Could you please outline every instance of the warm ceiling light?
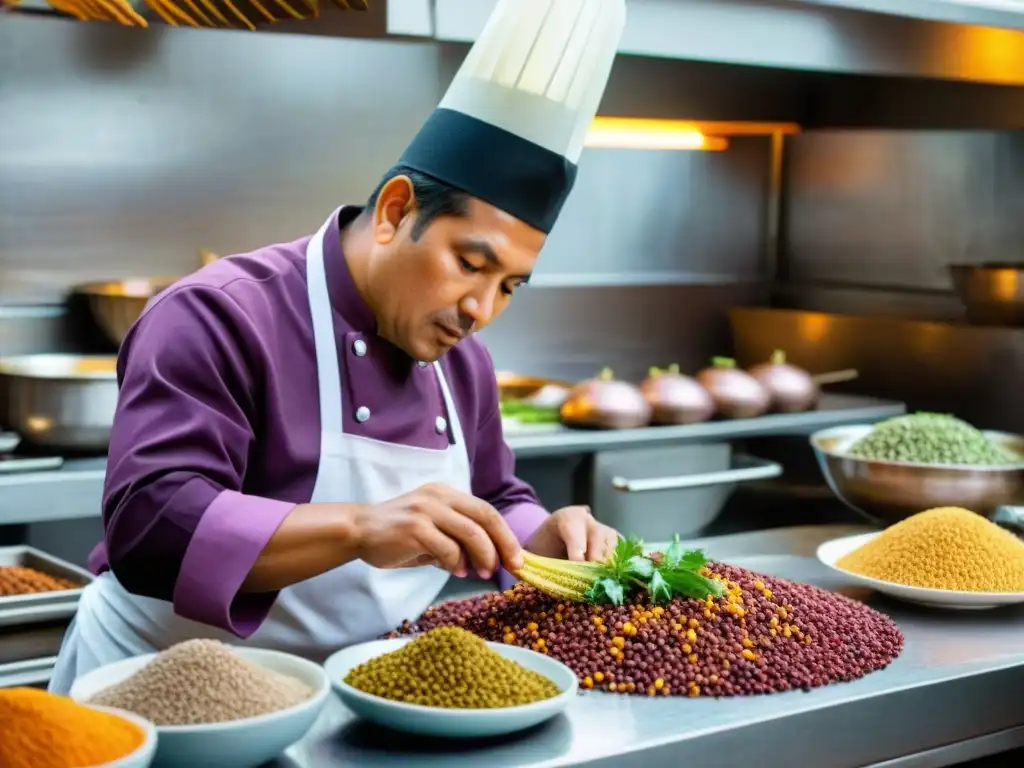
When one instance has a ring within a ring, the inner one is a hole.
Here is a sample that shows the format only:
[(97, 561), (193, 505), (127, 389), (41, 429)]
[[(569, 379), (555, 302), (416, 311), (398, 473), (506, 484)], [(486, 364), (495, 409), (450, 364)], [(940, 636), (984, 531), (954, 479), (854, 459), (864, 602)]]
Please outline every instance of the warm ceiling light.
[(700, 121), (613, 117), (596, 117), (592, 123), (587, 135), (586, 146), (591, 147), (674, 150), (724, 150), (729, 146), (725, 136), (747, 136), (798, 133), (801, 127), (793, 123), (779, 123)]
[(707, 136), (692, 124), (673, 121), (642, 119), (597, 117), (591, 124), (586, 140), (586, 147), (676, 150), (725, 150), (729, 144), (724, 138)]

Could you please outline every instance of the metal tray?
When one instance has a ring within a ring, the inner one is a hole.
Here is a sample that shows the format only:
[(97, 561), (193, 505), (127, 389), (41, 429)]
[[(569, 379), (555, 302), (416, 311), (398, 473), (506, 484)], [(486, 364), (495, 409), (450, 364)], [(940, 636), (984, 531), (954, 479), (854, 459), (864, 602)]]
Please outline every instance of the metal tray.
[(57, 660), (57, 656), (52, 656), (7, 664), (0, 664), (0, 688), (46, 685), (50, 680)]
[(32, 568), (50, 575), (82, 583), (82, 588), (69, 590), (0, 597), (0, 627), (38, 623), (68, 618), (74, 615), (83, 587), (92, 582), (94, 577), (86, 570), (29, 546), (0, 547), (0, 566), (19, 566)]
[(17, 626), (0, 628), (0, 666), (46, 657), (54, 656), (58, 654), (71, 619), (63, 619), (58, 621), (31, 625), (27, 627)]

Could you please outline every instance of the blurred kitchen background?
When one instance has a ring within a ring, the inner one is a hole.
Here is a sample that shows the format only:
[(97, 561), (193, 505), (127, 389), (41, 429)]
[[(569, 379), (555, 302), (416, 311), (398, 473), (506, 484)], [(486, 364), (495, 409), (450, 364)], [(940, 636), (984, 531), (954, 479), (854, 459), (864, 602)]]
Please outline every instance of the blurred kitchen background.
[[(677, 364), (693, 373), (713, 355), (734, 354), (747, 366), (779, 348), (812, 373), (855, 368), (859, 379), (831, 388), (959, 414), (981, 427), (1023, 432), (1024, 330), (969, 324), (948, 272), (948, 265), (1024, 259), (1024, 22), (1007, 13), (918, 18), (857, 10), (855, 2), (629, 0), (630, 24), (600, 114), (611, 116), (799, 125), (799, 133), (728, 136), (724, 151), (586, 149), (575, 190), (544, 251), (536, 278), (484, 337), (500, 370), (578, 381), (609, 365), (618, 377), (637, 381), (651, 365)], [(265, 32), (154, 27), (144, 30), (65, 20), (32, 9), (0, 16), (0, 354), (116, 350), (71, 291), (87, 281), (184, 274), (198, 267), (200, 248), (227, 255), (312, 232), (338, 203), (361, 203), (440, 98), (492, 4), (483, 0), (377, 0), (365, 14), (325, 12), (321, 20), (280, 24)], [(730, 528), (849, 517), (826, 490), (803, 436), (747, 440), (742, 450), (784, 463), (784, 478), (735, 493), (715, 524)], [(550, 506), (591, 497), (594, 456), (580, 453), (522, 460), (520, 470)], [(0, 528), (8, 542), (26, 540), (80, 562), (99, 535), (98, 519)]]

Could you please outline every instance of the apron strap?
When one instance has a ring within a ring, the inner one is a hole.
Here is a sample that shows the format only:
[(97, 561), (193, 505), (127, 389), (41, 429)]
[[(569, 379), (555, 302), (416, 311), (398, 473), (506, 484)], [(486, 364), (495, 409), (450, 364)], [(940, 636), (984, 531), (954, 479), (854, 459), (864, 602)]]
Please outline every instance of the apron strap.
[(332, 225), (337, 221), (338, 211), (335, 211), (308, 243), (306, 250), (308, 291), (311, 313), (318, 372), (320, 416), (322, 431), (339, 433), (343, 431), (343, 419), (339, 360), (334, 332), (333, 318), (328, 289), (323, 250), (324, 238)]

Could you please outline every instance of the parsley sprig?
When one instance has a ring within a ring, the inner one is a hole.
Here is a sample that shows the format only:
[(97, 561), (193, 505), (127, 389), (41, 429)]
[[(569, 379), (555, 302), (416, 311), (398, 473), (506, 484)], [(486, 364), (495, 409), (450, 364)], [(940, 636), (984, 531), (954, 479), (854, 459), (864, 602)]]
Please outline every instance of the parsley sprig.
[(675, 535), (671, 544), (664, 553), (645, 554), (643, 542), (637, 537), (621, 538), (612, 556), (607, 562), (598, 565), (594, 572), (595, 578), (586, 596), (588, 602), (621, 605), (635, 588), (643, 589), (652, 603), (667, 602), (676, 597), (704, 599), (709, 596), (720, 597), (724, 592), (724, 585), (719, 581), (698, 573), (708, 562), (704, 551), (699, 549), (684, 549), (679, 536)]

